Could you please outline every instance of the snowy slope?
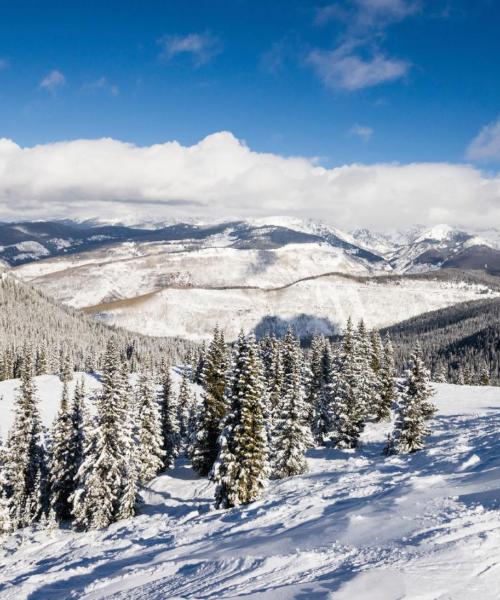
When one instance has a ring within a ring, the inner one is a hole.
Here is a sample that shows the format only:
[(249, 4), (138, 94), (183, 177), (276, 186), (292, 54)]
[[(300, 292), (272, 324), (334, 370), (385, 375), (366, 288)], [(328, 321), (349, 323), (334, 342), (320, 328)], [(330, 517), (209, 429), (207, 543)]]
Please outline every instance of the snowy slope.
[(240, 329), (245, 331), (256, 330), (259, 335), (271, 322), (285, 329), (290, 323), (301, 336), (315, 332), (327, 334), (338, 333), (350, 315), (355, 320), (363, 318), (369, 327), (385, 327), (416, 315), (464, 301), (492, 297), (497, 294), (480, 285), (429, 279), (361, 279), (330, 275), (301, 281), (286, 287), (270, 289), (223, 288), (217, 289), (195, 288), (170, 288), (132, 300), (101, 305), (88, 311), (105, 322), (148, 335), (169, 336), (174, 335), (195, 340), (208, 338), (217, 323), (224, 329), (228, 339), (235, 339)]
[(177, 244), (171, 246), (163, 244), (125, 244), (102, 251), (64, 258), (56, 258), (36, 264), (28, 264), (18, 268), (14, 271), (17, 276), (67, 304), (79, 308), (113, 300), (131, 298), (167, 287), (240, 286), (275, 287), (289, 284), (302, 278), (330, 272), (337, 272), (358, 275), (369, 275), (372, 271), (371, 266), (364, 261), (326, 243), (291, 244), (272, 250), (245, 250), (223, 247), (206, 248), (194, 251), (185, 250)]
[(385, 458), (381, 454), (388, 425), (369, 425), (363, 436), (363, 446), (359, 451), (311, 450), (308, 457), (310, 472), (303, 476), (271, 483), (262, 500), (240, 509), (214, 511), (211, 484), (195, 475), (183, 462), (173, 471), (156, 479), (145, 494), (146, 503), (139, 518), (117, 523), (105, 531), (77, 534), (68, 530), (49, 532), (24, 531), (5, 540), (0, 561), (0, 599), (84, 599), (158, 600), (168, 598), (334, 598), (338, 600), (492, 600), (497, 598), (500, 578), (500, 445), (497, 432), (500, 426), (500, 389), (438, 385), (435, 400), (439, 408), (427, 449), (415, 455)]

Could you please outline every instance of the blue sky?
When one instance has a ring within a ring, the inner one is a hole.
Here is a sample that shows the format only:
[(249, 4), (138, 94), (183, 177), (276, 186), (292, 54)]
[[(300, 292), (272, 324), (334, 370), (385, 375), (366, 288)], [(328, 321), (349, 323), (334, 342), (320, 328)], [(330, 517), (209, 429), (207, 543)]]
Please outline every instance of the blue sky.
[[(23, 146), (80, 138), (110, 137), (144, 146), (173, 139), (190, 146), (212, 132), (228, 130), (256, 151), (312, 157), (329, 166), (351, 163), (464, 161), (467, 147), (483, 127), (495, 122), (500, 112), (500, 4), (494, 0), (357, 0), (343, 2), (214, 0), (168, 1), (22, 1), (0, 3), (0, 137), (8, 137)], [(494, 169), (498, 157), (491, 151), (481, 164)]]

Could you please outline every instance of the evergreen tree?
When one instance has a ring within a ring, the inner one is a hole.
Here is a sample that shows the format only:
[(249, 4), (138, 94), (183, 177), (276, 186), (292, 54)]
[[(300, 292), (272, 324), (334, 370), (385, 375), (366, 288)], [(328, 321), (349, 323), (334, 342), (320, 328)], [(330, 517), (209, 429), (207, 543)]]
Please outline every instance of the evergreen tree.
[(98, 397), (95, 427), (86, 437), (83, 462), (78, 471), (78, 486), (73, 498), (73, 512), (77, 528), (85, 530), (106, 527), (118, 518), (130, 457), (131, 441), (125, 438), (130, 435), (130, 429), (124, 419), (126, 389), (124, 385), (124, 370), (114, 339), (109, 341), (104, 363), (102, 377), (102, 390)]
[(9, 503), (7, 496), (7, 483), (8, 485), (6, 474), (7, 452), (6, 448), (3, 445), (0, 439), (0, 535), (8, 532), (12, 530), (12, 526), (10, 518)]
[(10, 527), (14, 529), (27, 526), (40, 519), (47, 509), (47, 472), (45, 452), (43, 442), (41, 422), (37, 405), (36, 388), (33, 378), (33, 358), (27, 346), (24, 351), (21, 373), (20, 391), (16, 400), (16, 410), (14, 423), (8, 439), (4, 469), (4, 496), (8, 509)]
[(410, 368), (407, 370), (403, 384), (397, 411), (397, 416), (393, 433), (389, 438), (385, 451), (386, 454), (412, 453), (423, 448), (425, 437), (431, 433), (425, 422), (434, 412), (434, 408), (430, 401), (433, 391), (429, 384), (430, 379), (428, 371), (423, 364), (418, 346), (410, 361)]
[[(372, 369), (373, 358), (372, 345), (363, 320), (361, 320), (354, 336), (354, 344), (352, 358), (353, 379), (350, 383), (354, 390), (356, 395), (362, 420), (369, 416), (376, 418), (380, 401), (380, 387), (377, 373)], [(380, 363), (380, 357), (377, 357), (377, 362)]]
[(379, 394), (380, 398), (375, 415), (375, 418), (377, 422), (390, 420), (391, 416), (391, 409), (397, 397), (395, 382), (395, 374), (394, 354), (392, 344), (388, 335), (383, 348), (383, 356), (378, 373), (379, 385)]
[(72, 503), (71, 498), (74, 491), (74, 482), (76, 474), (76, 458), (73, 445), (73, 422), (69, 407), (68, 388), (67, 382), (64, 380), (60, 407), (52, 428), (50, 455), (50, 506), (57, 520), (68, 520), (71, 516)]
[(384, 349), (380, 335), (377, 330), (372, 330), (370, 333), (370, 365), (375, 375), (379, 374), (384, 358)]
[(267, 442), (262, 407), (263, 384), (262, 377), (262, 368), (257, 346), (253, 335), (246, 337), (241, 332), (237, 342), (227, 395), (230, 406), (219, 441), (220, 451), (211, 473), (211, 478), (216, 483), (215, 499), (217, 508), (228, 508), (251, 502), (259, 498), (267, 482), (268, 472)]
[(73, 486), (75, 487), (76, 475), (83, 460), (84, 452), (84, 445), (85, 429), (87, 421), (87, 413), (85, 405), (85, 385), (83, 377), (75, 387), (71, 411), (72, 428), (71, 441), (71, 452), (74, 459), (74, 469), (75, 469)]
[(483, 386), (487, 386), (490, 385), (490, 373), (486, 363), (483, 363), (482, 367), (481, 367), (479, 379), (479, 384)]
[(268, 433), (268, 441), (271, 442), (272, 432), (277, 418), (283, 391), (283, 384), (284, 372), (282, 346), (281, 341), (272, 335), (263, 340), (261, 353), (263, 358), (264, 376), (266, 397), (266, 401), (264, 406), (266, 426)]
[(363, 429), (371, 393), (373, 389), (373, 372), (369, 364), (369, 356), (363, 325), (354, 336), (350, 319), (349, 319), (346, 327), (341, 354), (339, 358), (340, 364), (333, 374), (328, 388), (331, 429), (331, 438), (334, 445), (340, 448), (351, 449), (357, 447)]
[(338, 371), (341, 367), (339, 351), (332, 353), (332, 349), (329, 344), (325, 344), (322, 352), (321, 369), (321, 377), (319, 391), (316, 400), (314, 411), (312, 430), (315, 441), (319, 444), (324, 444), (328, 439), (332, 426), (332, 388), (338, 376)]
[(164, 452), (162, 448), (162, 441), (161, 422), (159, 416), (155, 392), (150, 379), (146, 374), (141, 374), (138, 384), (137, 395), (137, 414), (139, 421), (138, 442), (139, 446), (138, 457), (139, 462), (138, 467), (138, 475), (140, 484), (145, 485), (157, 475), (161, 470), (163, 466)]
[(198, 424), (198, 430), (193, 448), (193, 468), (201, 475), (208, 475), (213, 465), (219, 451), (218, 440), (222, 427), (222, 423), (226, 410), (226, 404), (224, 395), (227, 381), (226, 377), (227, 363), (225, 341), (222, 331), (216, 328), (206, 356), (202, 380), (203, 384), (202, 404)]
[(290, 329), (285, 336), (284, 345), (284, 374), (283, 395), (280, 403), (278, 418), (274, 432), (273, 447), (273, 477), (280, 478), (297, 475), (307, 471), (307, 461), (305, 457), (305, 450), (312, 445), (312, 438), (308, 418), (308, 407), (306, 403), (302, 375), (302, 356), (300, 345)]
[(177, 400), (173, 392), (172, 380), (170, 372), (170, 364), (164, 363), (162, 368), (161, 377), (160, 410), (161, 433), (162, 437), (163, 463), (165, 469), (173, 468), (175, 459), (178, 455), (180, 444), (180, 435)]
[(181, 446), (185, 451), (188, 445), (191, 396), (189, 386), (189, 375), (187, 371), (184, 371), (179, 388), (179, 391), (177, 399), (178, 418)]

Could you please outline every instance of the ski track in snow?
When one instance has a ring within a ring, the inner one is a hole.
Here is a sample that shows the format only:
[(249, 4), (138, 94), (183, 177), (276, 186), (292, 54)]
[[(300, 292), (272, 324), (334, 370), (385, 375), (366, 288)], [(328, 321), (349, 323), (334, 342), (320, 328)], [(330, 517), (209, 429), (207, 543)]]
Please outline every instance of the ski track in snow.
[[(499, 598), (500, 566), (500, 388), (436, 385), (439, 412), (432, 422), (433, 431), (425, 450), (410, 456), (382, 457), (381, 452), (390, 424), (368, 424), (359, 451), (347, 451), (319, 448), (309, 451), (309, 474), (271, 483), (262, 500), (241, 508), (225, 511), (213, 509), (212, 483), (197, 477), (186, 462), (179, 461), (176, 469), (155, 479), (144, 494), (145, 502), (138, 517), (112, 525), (108, 530), (78, 534), (68, 530), (44, 531), (29, 529), (6, 538), (0, 553), (0, 599), (65, 600), (70, 598), (137, 600), (173, 598), (258, 598), (287, 599), (392, 600), (407, 598), (415, 600), (488, 599)], [(5, 395), (8, 382), (1, 382), (0, 395)], [(42, 405), (50, 399), (42, 396)]]

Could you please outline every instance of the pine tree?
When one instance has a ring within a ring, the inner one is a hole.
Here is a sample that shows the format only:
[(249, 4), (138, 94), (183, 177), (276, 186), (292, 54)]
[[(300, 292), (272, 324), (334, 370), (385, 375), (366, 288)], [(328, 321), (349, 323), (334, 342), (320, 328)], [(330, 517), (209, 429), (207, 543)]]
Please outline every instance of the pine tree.
[(7, 496), (7, 483), (8, 485), (6, 474), (7, 450), (0, 441), (0, 535), (8, 532), (12, 530), (12, 526), (10, 518), (9, 504)]
[(407, 370), (403, 384), (397, 411), (397, 416), (393, 433), (389, 438), (385, 451), (386, 454), (412, 453), (423, 448), (425, 437), (431, 433), (425, 422), (434, 412), (434, 408), (430, 401), (433, 391), (429, 384), (430, 379), (428, 371), (423, 364), (419, 347), (410, 358), (410, 368)]
[(378, 373), (379, 385), (379, 394), (380, 398), (375, 415), (375, 419), (377, 422), (390, 420), (391, 416), (391, 409), (397, 397), (395, 382), (395, 374), (394, 354), (392, 344), (388, 335), (383, 348), (383, 356)]
[(70, 519), (72, 506), (71, 499), (74, 489), (74, 482), (76, 474), (76, 457), (73, 453), (73, 422), (69, 407), (68, 388), (67, 382), (64, 380), (60, 408), (52, 427), (50, 455), (50, 507), (54, 512), (56, 519), (60, 521)]
[(340, 362), (340, 357), (338, 352), (333, 353), (330, 344), (325, 344), (322, 352), (321, 363), (321, 376), (319, 390), (315, 403), (312, 430), (315, 441), (319, 444), (324, 444), (327, 440), (332, 427), (332, 417), (331, 404), (332, 398), (331, 394), (332, 386), (338, 375), (338, 371), (341, 367)]
[(439, 363), (436, 367), (435, 371), (434, 380), (437, 383), (447, 383), (448, 376), (447, 370), (444, 364), (443, 363)]
[(173, 392), (172, 381), (169, 363), (164, 363), (162, 367), (161, 376), (160, 411), (161, 433), (162, 437), (163, 465), (165, 469), (173, 468), (175, 459), (178, 455), (180, 444), (180, 435), (177, 400)]
[(187, 371), (184, 371), (179, 388), (179, 391), (176, 404), (178, 412), (177, 414), (179, 426), (180, 444), (185, 451), (187, 449), (189, 433), (190, 404), (191, 400), (191, 396), (189, 386), (189, 376)]
[(290, 329), (285, 336), (284, 345), (284, 375), (283, 394), (280, 404), (278, 418), (274, 432), (273, 447), (273, 477), (280, 478), (297, 475), (307, 471), (307, 461), (305, 457), (305, 452), (312, 444), (312, 437), (308, 420), (308, 407), (306, 403), (302, 375), (302, 355), (298, 341)]
[[(332, 424), (330, 437), (335, 446), (339, 448), (352, 449), (357, 447), (363, 429), (367, 411), (367, 404), (370, 399), (371, 386), (373, 373), (369, 364), (369, 359), (363, 327), (354, 335), (351, 322), (349, 318), (346, 328), (338, 367), (332, 375), (331, 381), (328, 387), (330, 419)], [(359, 343), (361, 337), (363, 344)]]
[(213, 465), (219, 451), (218, 440), (222, 427), (222, 423), (226, 410), (226, 405), (224, 395), (227, 381), (226, 376), (227, 364), (225, 343), (223, 333), (216, 328), (205, 359), (205, 365), (202, 378), (203, 384), (202, 405), (199, 417), (198, 430), (193, 448), (193, 468), (201, 475), (208, 475)]
[[(363, 320), (361, 320), (354, 337), (354, 347), (352, 357), (353, 379), (350, 383), (355, 391), (360, 412), (363, 420), (370, 416), (376, 418), (380, 401), (380, 387), (378, 378), (372, 367), (373, 355), (371, 342)], [(381, 361), (379, 356), (376, 361)]]
[(29, 349), (25, 347), (22, 362), (20, 391), (16, 400), (16, 411), (14, 423), (7, 442), (6, 459), (4, 467), (4, 497), (8, 507), (9, 523), (12, 529), (23, 527), (27, 526), (40, 519), (47, 509), (47, 469), (41, 422), (38, 410), (35, 384), (33, 380), (33, 359)]
[(311, 345), (310, 356), (307, 373), (307, 396), (306, 401), (308, 405), (309, 421), (314, 428), (315, 416), (318, 410), (318, 406), (321, 402), (321, 398), (324, 379), (323, 363), (326, 341), (323, 336), (316, 335), (312, 338)]
[(131, 456), (130, 428), (125, 419), (125, 399), (127, 391), (124, 381), (124, 370), (114, 339), (108, 345), (104, 361), (102, 377), (102, 390), (98, 397), (96, 421), (93, 431), (89, 431), (85, 441), (84, 459), (77, 476), (78, 486), (73, 498), (73, 511), (76, 527), (83, 530), (106, 527), (118, 518)]
[(479, 384), (482, 386), (486, 386), (490, 385), (490, 373), (486, 363), (483, 363), (482, 367), (481, 367), (479, 379)]
[(262, 378), (262, 367), (254, 335), (246, 337), (240, 333), (237, 343), (227, 395), (230, 406), (219, 441), (220, 450), (210, 476), (216, 485), (215, 498), (217, 508), (228, 508), (251, 502), (259, 498), (267, 482), (268, 472), (267, 441), (262, 408), (263, 383)]
[(370, 333), (370, 365), (375, 375), (379, 374), (384, 358), (384, 349), (380, 335), (377, 330), (372, 330)]
[(71, 411), (72, 428), (71, 441), (71, 452), (74, 459), (74, 469), (75, 469), (73, 486), (75, 490), (76, 475), (83, 460), (84, 452), (84, 445), (85, 429), (87, 421), (87, 412), (85, 404), (85, 385), (83, 377), (75, 387)]
[(140, 422), (138, 434), (138, 442), (139, 446), (138, 457), (139, 462), (138, 467), (138, 475), (140, 484), (145, 485), (157, 475), (162, 470), (164, 453), (162, 447), (162, 441), (161, 426), (155, 392), (150, 377), (143, 373), (139, 379), (137, 393), (137, 415)]
[(284, 368), (283, 363), (282, 342), (275, 337), (271, 336), (262, 341), (262, 354), (264, 370), (264, 378), (266, 390), (266, 401), (264, 406), (266, 426), (268, 433), (268, 441), (270, 443), (275, 422), (278, 417), (279, 406), (281, 401), (283, 389)]

